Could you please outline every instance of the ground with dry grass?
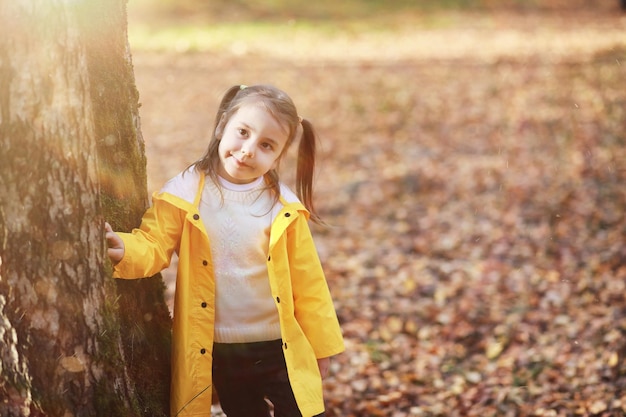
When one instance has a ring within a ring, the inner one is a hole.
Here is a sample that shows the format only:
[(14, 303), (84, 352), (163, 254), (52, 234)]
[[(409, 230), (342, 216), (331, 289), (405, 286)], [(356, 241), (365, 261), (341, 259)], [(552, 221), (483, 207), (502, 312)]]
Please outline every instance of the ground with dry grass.
[(260, 36), (238, 35), (213, 44), (201, 36), (183, 39), (176, 50), (142, 44), (133, 52), (148, 157), (149, 189), (154, 190), (201, 155), (205, 148), (218, 100), (230, 84), (270, 82), (290, 92), (303, 115), (315, 122), (322, 140), (317, 189), (319, 210), (331, 227), (314, 229), (346, 338), (347, 352), (336, 358), (326, 385), (328, 416), (620, 416), (626, 412), (626, 280), (626, 17), (615, 8), (554, 13), (454, 12), (404, 17), (401, 24), (375, 27), (355, 23), (319, 31), (291, 23)]

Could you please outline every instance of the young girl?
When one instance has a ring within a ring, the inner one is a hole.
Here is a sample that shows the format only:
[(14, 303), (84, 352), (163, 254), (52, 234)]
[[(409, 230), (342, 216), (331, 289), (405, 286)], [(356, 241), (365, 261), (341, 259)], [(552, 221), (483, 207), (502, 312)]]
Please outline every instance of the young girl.
[[(140, 228), (128, 233), (114, 233), (109, 224), (105, 225), (109, 256), (115, 265), (115, 278), (136, 278), (152, 276), (168, 266), (173, 252), (179, 255), (173, 324), (171, 416), (210, 416), (213, 383), (217, 391), (222, 408), (228, 417), (269, 417), (268, 399), (273, 404), (275, 417), (324, 416), (322, 378), (328, 370), (330, 357), (343, 351), (344, 346), (337, 318), (307, 221), (318, 219), (312, 205), (312, 182), (316, 138), (311, 123), (299, 117), (292, 100), (282, 91), (270, 85), (248, 86), (234, 86), (228, 90), (219, 106), (213, 135), (205, 155), (188, 169), (165, 184), (161, 191), (153, 195), (153, 205), (145, 213)], [(298, 198), (278, 180), (278, 164), (290, 145), (300, 136), (296, 182)]]

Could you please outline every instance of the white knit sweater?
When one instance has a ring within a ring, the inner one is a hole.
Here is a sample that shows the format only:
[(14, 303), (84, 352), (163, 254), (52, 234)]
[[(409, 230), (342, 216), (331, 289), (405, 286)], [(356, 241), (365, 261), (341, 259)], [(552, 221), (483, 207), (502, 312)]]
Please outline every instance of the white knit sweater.
[(266, 262), (269, 245), (269, 235), (272, 220), (278, 210), (270, 193), (261, 177), (252, 183), (240, 185), (230, 183), (220, 177), (221, 192), (211, 180), (206, 181), (200, 203), (200, 213), (210, 240), (216, 284), (216, 308), (215, 341), (219, 343), (242, 343), (281, 339), (278, 313), (270, 289)]

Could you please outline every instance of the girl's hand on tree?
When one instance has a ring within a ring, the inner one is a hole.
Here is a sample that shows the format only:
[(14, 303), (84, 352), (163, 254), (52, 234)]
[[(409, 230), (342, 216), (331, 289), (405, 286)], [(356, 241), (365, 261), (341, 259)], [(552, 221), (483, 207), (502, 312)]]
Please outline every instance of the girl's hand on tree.
[(330, 359), (328, 356), (327, 358), (323, 358), (317, 359), (318, 365), (319, 370), (322, 378), (323, 379), (327, 376), (329, 372), (330, 363)]
[(108, 247), (107, 254), (112, 262), (116, 265), (123, 258), (125, 250), (124, 244), (121, 238), (112, 229), (112, 228), (108, 222), (105, 222), (105, 236), (107, 243)]

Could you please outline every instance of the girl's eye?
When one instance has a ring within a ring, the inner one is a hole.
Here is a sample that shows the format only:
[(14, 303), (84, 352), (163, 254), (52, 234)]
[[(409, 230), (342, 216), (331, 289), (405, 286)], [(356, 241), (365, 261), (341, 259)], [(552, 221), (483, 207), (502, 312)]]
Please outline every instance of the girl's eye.
[(248, 134), (246, 129), (238, 129), (238, 133), (242, 136), (247, 136)]
[(264, 149), (268, 150), (272, 150), (273, 148), (272, 144), (266, 142), (261, 145)]

